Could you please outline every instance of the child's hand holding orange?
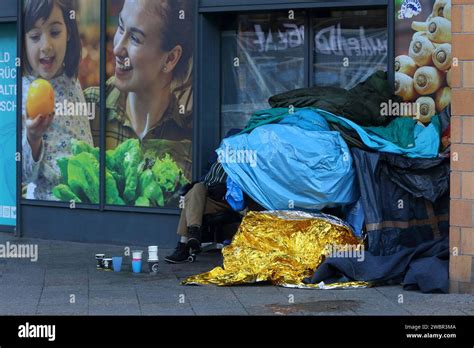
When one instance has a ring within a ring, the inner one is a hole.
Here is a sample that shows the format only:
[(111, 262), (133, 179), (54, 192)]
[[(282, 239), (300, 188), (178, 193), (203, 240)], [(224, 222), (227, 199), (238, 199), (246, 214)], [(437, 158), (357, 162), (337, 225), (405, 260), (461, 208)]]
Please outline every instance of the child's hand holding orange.
[(26, 119), (25, 124), (28, 140), (32, 149), (33, 157), (36, 161), (39, 158), (41, 146), (41, 139), (54, 118), (54, 112), (55, 104), (54, 89), (48, 81), (41, 79), (33, 81), (29, 88), (26, 103), (26, 110), (28, 118)]
[(51, 84), (47, 81), (43, 79), (37, 79), (31, 83), (28, 92), (26, 102), (26, 111), (29, 118), (34, 119), (40, 115), (48, 115), (54, 113), (55, 103), (55, 99), (54, 90)]

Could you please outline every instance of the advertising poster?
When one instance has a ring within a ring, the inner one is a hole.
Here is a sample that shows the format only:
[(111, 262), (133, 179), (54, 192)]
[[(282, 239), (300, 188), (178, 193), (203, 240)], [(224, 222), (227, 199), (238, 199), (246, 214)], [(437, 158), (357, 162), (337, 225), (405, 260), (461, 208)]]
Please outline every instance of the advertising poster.
[(0, 24), (0, 226), (16, 226), (16, 158), (16, 96), (17, 92), (16, 69), (17, 43), (16, 45), (17, 33), (15, 24)]
[[(68, 0), (58, 1), (36, 0), (23, 0), (23, 38), (22, 115), (23, 119), (22, 136), (22, 176), (23, 198), (37, 200), (95, 204), (99, 204), (99, 149), (94, 146), (91, 122), (98, 121), (100, 115), (96, 112), (100, 99), (98, 87), (100, 80), (100, 2), (95, 0)], [(87, 100), (85, 93), (89, 90)]]
[(107, 69), (106, 100), (107, 110), (106, 141), (106, 204), (162, 208), (179, 208), (179, 189), (191, 181), (192, 171), (193, 68), (194, 8), (195, 0), (108, 0), (107, 44)]
[(453, 61), (451, 50), (451, 0), (396, 0), (395, 54), (396, 58), (395, 65), (395, 86), (396, 94), (402, 97), (404, 102), (415, 103), (419, 109), (420, 121), (428, 124), (433, 116), (442, 112), (451, 103), (451, 68)]

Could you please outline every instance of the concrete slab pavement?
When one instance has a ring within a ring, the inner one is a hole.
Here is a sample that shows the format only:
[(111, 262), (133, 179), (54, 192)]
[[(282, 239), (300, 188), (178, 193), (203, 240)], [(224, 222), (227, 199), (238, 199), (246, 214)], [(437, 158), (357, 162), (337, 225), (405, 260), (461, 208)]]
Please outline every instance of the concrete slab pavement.
[[(0, 259), (0, 315), (183, 315), (187, 316), (224, 315), (246, 316), (251, 315), (352, 315), (406, 315), (474, 315), (474, 296), (454, 294), (422, 294), (418, 292), (404, 291), (401, 286), (394, 286), (349, 290), (308, 290), (284, 288), (261, 284), (227, 287), (205, 286), (183, 286), (179, 283), (186, 277), (210, 270), (223, 262), (220, 253), (210, 253), (199, 255), (197, 263), (189, 264), (171, 265), (161, 261), (159, 275), (141, 274), (132, 274), (128, 259), (124, 258), (123, 272), (119, 273), (97, 270), (94, 255), (102, 252), (111, 257), (123, 255), (124, 246), (87, 244), (26, 239), (16, 239), (13, 235), (0, 233), (0, 243), (38, 244), (39, 257), (36, 263), (23, 259)], [(161, 259), (172, 250), (159, 250)], [(130, 246), (131, 250), (136, 249), (147, 250), (144, 246)]]

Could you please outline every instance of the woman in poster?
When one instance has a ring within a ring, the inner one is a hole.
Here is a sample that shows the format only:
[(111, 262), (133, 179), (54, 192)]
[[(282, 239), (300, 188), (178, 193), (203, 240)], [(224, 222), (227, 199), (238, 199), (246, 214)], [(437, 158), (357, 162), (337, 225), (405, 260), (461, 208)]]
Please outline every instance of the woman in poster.
[[(106, 86), (106, 107), (107, 111), (106, 144), (109, 158), (114, 158), (107, 166), (108, 170), (123, 172), (115, 176), (120, 198), (128, 205), (177, 207), (177, 196), (176, 192), (181, 184), (191, 179), (192, 101), (192, 65), (193, 23), (192, 0), (125, 0), (119, 15), (117, 28), (114, 37), (115, 75), (108, 80)], [(139, 184), (135, 189), (135, 178), (120, 178), (126, 175), (123, 154), (132, 152), (140, 157)], [(159, 199), (144, 193), (146, 175), (158, 182), (163, 196)], [(97, 101), (98, 88), (93, 88), (86, 91), (86, 98), (90, 101)], [(93, 127), (96, 144), (98, 143), (99, 123), (95, 122)], [(116, 193), (114, 188), (108, 189), (107, 194), (109, 203), (114, 200), (109, 196)], [(140, 151), (129, 151), (139, 143)], [(146, 173), (150, 169), (155, 176)], [(131, 188), (127, 194), (126, 190), (131, 184)], [(162, 165), (155, 165), (159, 161)], [(115, 204), (121, 204), (120, 200)]]

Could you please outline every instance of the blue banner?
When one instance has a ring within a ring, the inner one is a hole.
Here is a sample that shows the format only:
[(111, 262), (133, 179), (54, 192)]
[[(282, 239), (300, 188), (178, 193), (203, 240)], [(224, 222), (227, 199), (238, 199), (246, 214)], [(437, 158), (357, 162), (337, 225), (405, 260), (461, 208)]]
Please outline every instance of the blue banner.
[(16, 78), (16, 67), (17, 39), (16, 24), (0, 24), (0, 225), (7, 226), (16, 226), (16, 117), (16, 95), (17, 91)]

